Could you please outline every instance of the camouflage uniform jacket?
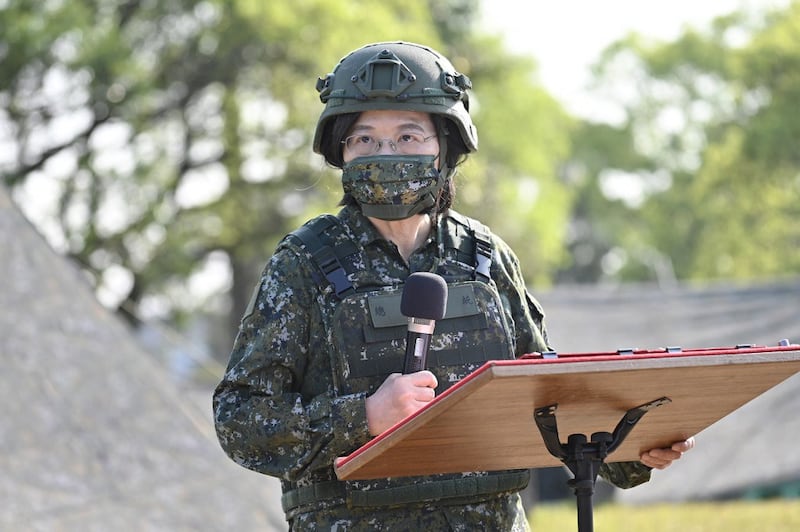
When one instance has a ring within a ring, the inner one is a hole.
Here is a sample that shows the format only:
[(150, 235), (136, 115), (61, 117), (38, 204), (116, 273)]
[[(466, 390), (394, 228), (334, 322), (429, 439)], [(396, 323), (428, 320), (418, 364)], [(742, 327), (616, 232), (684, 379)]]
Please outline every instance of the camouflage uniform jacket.
[[(226, 374), (216, 390), (214, 400), (216, 427), (221, 445), (234, 461), (252, 470), (281, 478), (285, 494), (300, 488), (338, 486), (332, 466), (334, 459), (350, 453), (371, 439), (367, 428), (365, 399), (390, 372), (365, 377), (354, 390), (332, 352), (337, 342), (333, 320), (339, 300), (307, 250), (290, 238), (284, 240), (270, 260), (241, 323)], [(405, 263), (394, 244), (384, 239), (356, 207), (344, 207), (337, 217), (346, 231), (339, 231), (340, 245), (358, 246), (351, 259), (359, 272), (350, 277), (360, 277), (357, 284), (379, 290), (396, 290), (413, 271), (440, 271), (452, 252), (443, 246), (450, 226), (441, 220), (429, 238)], [(491, 234), (492, 258), (489, 283), (499, 295), (499, 320), (504, 324), (510, 357), (549, 349), (540, 305), (527, 293), (516, 256), (502, 240)], [(310, 519), (319, 524), (324, 513), (335, 516), (337, 507), (354, 516), (352, 501), (336, 490), (326, 494), (321, 488), (319, 500), (300, 501), (286, 509), (289, 520)], [(453, 476), (439, 476), (347, 482), (347, 493), (375, 491), (428, 483)], [(643, 466), (604, 465), (603, 475), (622, 486), (647, 480)], [(449, 508), (463, 508), (468, 513), (485, 500), (449, 500)], [(499, 502), (507, 513), (519, 513), (518, 498)], [(431, 501), (410, 501), (403, 511), (405, 516), (411, 506), (421, 509)], [(479, 359), (465, 365), (458, 378), (479, 365)], [(440, 391), (453, 382), (439, 374)], [(458, 476), (486, 476), (478, 472)], [(398, 353), (404, 348), (395, 342)], [(495, 496), (509, 495), (500, 490)]]

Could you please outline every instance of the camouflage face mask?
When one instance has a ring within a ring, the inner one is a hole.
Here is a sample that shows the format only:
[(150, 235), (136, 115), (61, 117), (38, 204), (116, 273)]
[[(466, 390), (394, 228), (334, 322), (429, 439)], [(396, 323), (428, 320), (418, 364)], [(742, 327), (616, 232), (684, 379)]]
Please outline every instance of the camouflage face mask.
[(397, 220), (407, 218), (433, 206), (444, 184), (445, 180), (435, 163), (437, 156), (427, 155), (377, 155), (354, 159), (343, 166), (342, 181), (344, 192), (351, 194), (361, 207), (365, 215), (385, 220)]

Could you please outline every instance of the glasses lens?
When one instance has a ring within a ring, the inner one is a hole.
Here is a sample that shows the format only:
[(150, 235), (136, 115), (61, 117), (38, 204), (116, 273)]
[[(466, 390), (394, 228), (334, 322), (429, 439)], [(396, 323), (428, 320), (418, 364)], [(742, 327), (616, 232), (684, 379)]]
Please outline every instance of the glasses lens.
[(414, 133), (406, 133), (408, 134), (403, 134), (398, 137), (395, 143), (397, 151), (403, 154), (415, 154), (419, 152), (421, 146), (426, 140), (422, 135)]
[(345, 141), (346, 148), (355, 154), (361, 156), (370, 154), (377, 151), (377, 145), (375, 141), (371, 136), (361, 135), (354, 135), (347, 138)]
[(357, 156), (366, 156), (378, 152), (384, 144), (387, 144), (393, 152), (410, 155), (419, 153), (421, 146), (431, 139), (435, 137), (435, 134), (425, 138), (423, 135), (414, 133), (407, 133), (399, 135), (395, 140), (389, 138), (378, 140), (368, 135), (353, 135), (345, 139), (344, 143), (347, 149)]

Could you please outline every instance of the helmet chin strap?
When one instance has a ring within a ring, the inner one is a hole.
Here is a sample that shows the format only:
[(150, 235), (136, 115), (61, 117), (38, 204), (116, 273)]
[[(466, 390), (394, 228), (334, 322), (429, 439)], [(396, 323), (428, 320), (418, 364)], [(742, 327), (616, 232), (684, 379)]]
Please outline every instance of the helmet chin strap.
[(444, 189), (448, 187), (451, 178), (450, 174), (451, 170), (447, 165), (447, 148), (448, 144), (447, 139), (449, 132), (441, 122), (437, 127), (437, 133), (439, 144), (439, 169), (440, 175), (443, 180), (443, 184), (439, 190), (432, 206), (434, 208), (430, 210), (431, 219), (434, 224), (438, 224), (438, 219), (441, 213), (438, 204)]
[(446, 180), (449, 178), (448, 174), (450, 170), (447, 166), (447, 137), (449, 134), (448, 130), (440, 123), (437, 128), (437, 134), (439, 146), (439, 164), (440, 162), (439, 170)]

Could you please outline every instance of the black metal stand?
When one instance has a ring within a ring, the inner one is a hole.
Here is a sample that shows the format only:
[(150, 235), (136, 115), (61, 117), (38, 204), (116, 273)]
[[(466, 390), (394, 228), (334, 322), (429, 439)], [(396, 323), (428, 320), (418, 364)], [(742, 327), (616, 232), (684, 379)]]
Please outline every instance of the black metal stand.
[(568, 482), (577, 499), (578, 532), (593, 532), (593, 501), (594, 487), (600, 467), (608, 455), (619, 446), (641, 418), (649, 411), (671, 401), (668, 397), (663, 397), (628, 410), (614, 430), (613, 434), (608, 432), (597, 432), (592, 434), (590, 442), (584, 434), (573, 434), (569, 436), (567, 444), (562, 444), (559, 438), (555, 413), (558, 405), (554, 404), (535, 409), (534, 418), (548, 451), (563, 462), (575, 476)]

